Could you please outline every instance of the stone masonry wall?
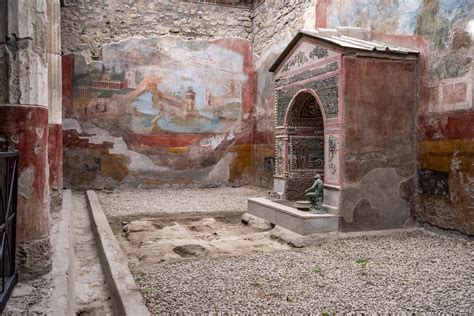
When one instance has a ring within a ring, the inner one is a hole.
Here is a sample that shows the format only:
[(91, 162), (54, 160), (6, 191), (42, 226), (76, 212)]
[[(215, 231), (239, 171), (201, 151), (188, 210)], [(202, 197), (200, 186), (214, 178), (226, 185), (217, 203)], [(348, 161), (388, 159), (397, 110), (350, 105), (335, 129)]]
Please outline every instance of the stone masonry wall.
[(271, 165), (267, 162), (265, 171), (264, 158), (273, 157), (273, 76), (267, 69), (298, 30), (304, 27), (314, 27), (314, 0), (302, 0), (282, 1), (268, 0), (262, 3), (257, 2), (255, 10), (249, 5), (218, 5), (195, 3), (198, 1), (169, 1), (157, 0), (149, 1), (121, 0), (117, 1), (105, 0), (64, 0), (62, 10), (62, 45), (63, 54), (81, 54), (89, 61), (103, 59), (102, 50), (104, 45), (137, 36), (147, 38), (170, 35), (188, 39), (202, 39), (206, 40), (230, 37), (238, 37), (252, 41), (255, 36), (256, 55), (263, 55), (262, 62), (257, 62), (261, 74), (258, 79), (262, 97), (257, 102), (257, 131), (254, 141), (263, 146), (255, 146), (252, 155), (252, 167), (255, 177), (255, 184), (271, 186), (272, 176)]
[[(308, 9), (314, 8), (315, 0), (292, 0), (288, 1), (274, 0), (268, 0), (255, 7), (253, 19), (254, 51), (256, 55), (261, 55), (268, 47), (286, 37), (290, 34), (293, 35), (300, 29), (306, 27), (314, 27), (314, 24), (305, 25), (305, 21), (312, 19), (307, 14)], [(314, 13), (314, 9), (310, 11)]]
[(152, 36), (173, 35), (189, 38), (211, 39), (223, 37), (239, 37), (250, 40), (252, 36), (251, 7), (242, 7), (192, 3), (162, 0), (65, 0), (61, 18), (63, 54), (81, 53), (90, 59), (100, 59), (102, 45), (136, 36), (148, 37)]
[(254, 185), (272, 188), (273, 184), (273, 175), (272, 160), (274, 153), (274, 144), (273, 140), (274, 130), (274, 78), (273, 73), (269, 72), (269, 68), (297, 32), (303, 28), (314, 28), (315, 0), (292, 0), (288, 1), (274, 0), (268, 0), (255, 7), (253, 18), (253, 28), (254, 54), (258, 56), (256, 61), (257, 81), (256, 119), (256, 131), (254, 135), (253, 162)]
[(63, 132), (64, 142), (64, 183), (66, 187), (101, 187), (155, 185), (166, 183), (217, 185), (248, 183), (250, 177), (252, 132), (255, 91), (251, 15), (253, 6), (246, 1), (228, 0), (205, 1), (123, 0), (64, 0), (62, 10), (62, 54), (74, 54), (73, 69), (66, 69), (68, 74), (63, 83), (71, 86), (64, 100), (73, 100), (65, 107)]

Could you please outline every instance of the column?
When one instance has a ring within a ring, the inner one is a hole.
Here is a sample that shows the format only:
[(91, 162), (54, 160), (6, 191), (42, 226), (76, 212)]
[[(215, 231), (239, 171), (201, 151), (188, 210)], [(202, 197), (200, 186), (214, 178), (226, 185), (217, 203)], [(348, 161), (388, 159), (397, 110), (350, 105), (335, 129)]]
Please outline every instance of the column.
[(49, 123), (49, 135), (48, 150), (49, 170), (50, 176), (49, 181), (51, 192), (51, 206), (52, 210), (59, 209), (61, 205), (61, 192), (63, 184), (62, 147), (62, 72), (61, 49), (60, 18), (60, 0), (49, 0), (47, 4), (48, 18), (47, 49), (49, 94), (48, 97)]
[(16, 150), (20, 152), (18, 213), (17, 230), (17, 260), (21, 278), (26, 279), (38, 276), (50, 271), (49, 214), (49, 205), (50, 201), (49, 190), (48, 141), (48, 72), (47, 49), (47, 28), (48, 22), (46, 0), (0, 0), (0, 147)]

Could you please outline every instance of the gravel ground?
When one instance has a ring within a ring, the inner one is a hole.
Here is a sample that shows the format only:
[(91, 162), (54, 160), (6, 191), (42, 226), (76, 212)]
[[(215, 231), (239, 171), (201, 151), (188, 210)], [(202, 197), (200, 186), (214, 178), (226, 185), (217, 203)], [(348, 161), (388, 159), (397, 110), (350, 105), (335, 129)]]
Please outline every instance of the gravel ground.
[(98, 191), (98, 196), (105, 213), (109, 217), (146, 216), (156, 216), (182, 214), (192, 214), (243, 213), (247, 211), (247, 198), (252, 197), (264, 197), (268, 194), (268, 190), (250, 187), (243, 187), (233, 188), (229, 187), (215, 188), (199, 189), (187, 187), (167, 186), (151, 189), (121, 189), (113, 191)]
[[(365, 237), (327, 242), (320, 245), (305, 248), (211, 259), (203, 258), (178, 262), (158, 264), (152, 272), (134, 271), (135, 277), (146, 300), (147, 306), (153, 314), (196, 314), (213, 313), (282, 314), (362, 312), (395, 313), (406, 312), (473, 313), (474, 267), (474, 242), (435, 234), (420, 229), (414, 232), (382, 237)], [(201, 189), (170, 186), (146, 190), (121, 190), (110, 192), (99, 192), (99, 198), (109, 219), (144, 215), (163, 216), (178, 214), (207, 216), (211, 214), (242, 213), (246, 211), (248, 197), (268, 195), (266, 190), (245, 187)]]
[(474, 242), (442, 236), (420, 230), (414, 232), (382, 237), (365, 237), (328, 242), (321, 245), (294, 250), (216, 259), (201, 259), (161, 265), (152, 273), (136, 273), (135, 277), (144, 295), (148, 307), (153, 314), (188, 313), (200, 314), (211, 313), (283, 314), (360, 312), (397, 313), (404, 312), (473, 313), (474, 264)]

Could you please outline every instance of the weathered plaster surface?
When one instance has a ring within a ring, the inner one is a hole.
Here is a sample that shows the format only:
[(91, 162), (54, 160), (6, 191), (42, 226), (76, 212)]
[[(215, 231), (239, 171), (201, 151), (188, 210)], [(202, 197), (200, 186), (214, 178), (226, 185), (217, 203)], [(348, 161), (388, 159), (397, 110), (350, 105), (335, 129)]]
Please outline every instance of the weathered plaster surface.
[(62, 112), (61, 110), (62, 106), (62, 88), (61, 51), (60, 9), (60, 0), (51, 0), (47, 2), (48, 23), (47, 32), (48, 85), (48, 92), (49, 122), (51, 124), (61, 124)]
[[(21, 278), (35, 277), (48, 272), (50, 268), (49, 253), (49, 222), (50, 200), (48, 155), (53, 151), (48, 143), (49, 130), (48, 123), (48, 106), (50, 102), (49, 79), (50, 68), (54, 63), (50, 55), (49, 28), (52, 24), (51, 5), (55, 2), (57, 11), (59, 8), (59, 1), (33, 0), (5, 0), (0, 3), (0, 147), (9, 151), (15, 150), (19, 151), (19, 191), (17, 215), (17, 243), (18, 247), (17, 260)], [(55, 95), (60, 97), (60, 81), (56, 85), (59, 89)], [(59, 163), (60, 157), (56, 157), (54, 163)]]
[(49, 126), (48, 155), (50, 174), (49, 183), (51, 191), (51, 210), (60, 209), (61, 205), (61, 191), (63, 186), (62, 127), (62, 68), (61, 45), (60, 14), (60, 0), (49, 0), (47, 4), (48, 25), (47, 30), (47, 51), (48, 73), (48, 112), (49, 116), (48, 120)]
[(62, 139), (62, 124), (49, 124), (48, 154), (48, 158), (50, 170), (49, 171), (49, 184), (51, 189), (57, 190), (61, 190), (63, 185), (63, 162)]
[(414, 186), (410, 184), (416, 176), (416, 141), (415, 137), (416, 89), (418, 74), (417, 62), (388, 59), (374, 59), (346, 56), (343, 61), (345, 69), (344, 82), (345, 88), (344, 97), (345, 119), (345, 151), (344, 155), (345, 175), (341, 210), (345, 220), (342, 227), (347, 230), (364, 229), (401, 228), (411, 223), (414, 210), (413, 199), (415, 193)]
[(47, 24), (46, 1), (21, 0), (19, 1), (9, 1), (5, 11), (8, 17), (8, 23), (2, 32), (4, 36), (0, 40), (0, 71), (0, 82), (2, 82), (0, 96), (1, 103), (47, 105), (48, 97), (48, 78), (46, 46), (46, 32)]
[(9, 150), (18, 150), (20, 154), (19, 175), (19, 188), (17, 236), (19, 242), (29, 241), (43, 238), (48, 235), (49, 223), (49, 191), (48, 142), (48, 112), (45, 107), (37, 106), (7, 105), (0, 105), (0, 133), (6, 141), (2, 144)]
[[(251, 161), (248, 149), (252, 140), (255, 79), (251, 46), (248, 41), (241, 39), (221, 39), (213, 41), (185, 40), (174, 37), (135, 38), (104, 46), (104, 61), (87, 64), (79, 55), (75, 58), (72, 91), (66, 90), (65, 100), (73, 99), (73, 104), (66, 105), (64, 122), (65, 166), (65, 184), (71, 186), (92, 187), (102, 187), (111, 185), (158, 184), (166, 182), (216, 184), (235, 183), (243, 184), (249, 182)], [(66, 68), (73, 66), (65, 56), (65, 73), (72, 74)]]
[(418, 118), (418, 139), (417, 216), (419, 220), (443, 228), (460, 230), (465, 233), (472, 234), (474, 230), (474, 204), (471, 198), (473, 171), (473, 154), (474, 128), (472, 123), (474, 78), (473, 61), (474, 21), (474, 2), (467, 0), (452, 1), (448, 0), (408, 0), (393, 2), (380, 0), (374, 1), (324, 0), (318, 6), (316, 16), (318, 27), (334, 27), (342, 25), (371, 28), (375, 33), (373, 39), (420, 49), (421, 53)]
[[(474, 234), (474, 161), (473, 157), (474, 149), (474, 140), (469, 139), (456, 139), (424, 140), (419, 145), (418, 193), (417, 206), (418, 216), (421, 221), (440, 227), (451, 229), (457, 229), (469, 234)], [(469, 121), (472, 127), (472, 117)]]
[(74, 114), (73, 91), (73, 87), (74, 67), (74, 55), (63, 55), (62, 58), (61, 65), (62, 87), (62, 118), (65, 117), (71, 116)]
[(398, 174), (396, 168), (375, 168), (363, 176), (361, 180), (356, 182), (345, 185), (343, 196), (342, 215), (344, 219), (342, 223), (342, 230), (371, 230), (384, 229), (396, 227), (401, 228), (412, 224), (412, 220), (409, 202), (401, 197), (400, 185), (406, 178)]
[(256, 62), (257, 78), (257, 82), (256, 117), (256, 130), (254, 134), (253, 158), (252, 167), (254, 176), (253, 180), (254, 184), (266, 187), (271, 188), (273, 184), (273, 167), (269, 166), (265, 171), (265, 160), (273, 162), (274, 152), (274, 129), (275, 125), (274, 116), (275, 94), (275, 85), (274, 74), (268, 70), (292, 38), (286, 38), (272, 45), (260, 56)]
[[(234, 158), (228, 178), (246, 179), (241, 170), (248, 170), (247, 161), (251, 161), (251, 178), (254, 183), (271, 187), (271, 160), (265, 159), (273, 156), (273, 131), (274, 77), (267, 70), (299, 28), (353, 26), (373, 30), (372, 39), (419, 49), (421, 53), (420, 62), (419, 102), (417, 123), (418, 147), (418, 173), (417, 180), (418, 200), (417, 217), (422, 221), (427, 221), (440, 227), (456, 229), (472, 233), (472, 163), (474, 130), (472, 126), (474, 75), (472, 63), (474, 34), (473, 3), (468, 0), (418, 0), (388, 1), (340, 0), (266, 1), (252, 11), (248, 9), (162, 1), (102, 1), (94, 0), (86, 3), (81, 1), (66, 1), (67, 7), (62, 9), (64, 43), (63, 52), (82, 53), (88, 60), (101, 58), (103, 44), (137, 35), (148, 37), (169, 34), (185, 37), (209, 39), (230, 36), (239, 36), (253, 41), (254, 52), (258, 57), (254, 67), (248, 64), (249, 83), (254, 79), (257, 93), (244, 93), (243, 102), (245, 127), (249, 132), (244, 136), (239, 135), (239, 131), (230, 130), (227, 135), (165, 134), (156, 136), (139, 133), (135, 130), (117, 135), (110, 127), (102, 128), (112, 133), (114, 141), (106, 142), (93, 150), (109, 155), (115, 145), (115, 138), (121, 138), (129, 151), (144, 155), (160, 166), (174, 165), (173, 176), (167, 175), (163, 181), (190, 181), (184, 173), (195, 179), (205, 179), (214, 166), (230, 152), (238, 152), (239, 158)], [(158, 185), (158, 172), (149, 179), (140, 180), (127, 171), (113, 176), (113, 166), (129, 166), (131, 157), (118, 153), (106, 162), (106, 181), (116, 182), (115, 176), (123, 182), (138, 184), (144, 182)], [(371, 167), (383, 168), (387, 162), (392, 168), (397, 159), (374, 147), (363, 153), (361, 169), (353, 168), (349, 176), (362, 176)], [(66, 92), (64, 101), (66, 117), (74, 117), (71, 79), (62, 86)], [(443, 190), (432, 189), (432, 179), (425, 174), (439, 175), (435, 183), (441, 181)], [(371, 201), (362, 199), (357, 205), (368, 212), (374, 207)], [(0, 57), (0, 87), (8, 83), (1, 75), (6, 64)], [(90, 160), (88, 167), (92, 172), (100, 163)], [(413, 172), (403, 172), (404, 180), (413, 179)], [(122, 128), (128, 124), (122, 119), (115, 124)], [(68, 135), (75, 132), (71, 130), (65, 133), (71, 140), (80, 135)], [(62, 62), (71, 66), (72, 58), (65, 57)], [(169, 148), (164, 155), (155, 148)], [(349, 160), (357, 161), (359, 157), (348, 155)], [(403, 140), (396, 143), (404, 151)], [(450, 198), (439, 192), (449, 192)], [(81, 157), (78, 150), (76, 159)], [(445, 212), (447, 206), (451, 211)]]
[(35, 170), (32, 166), (27, 166), (19, 176), (18, 183), (19, 195), (24, 198), (27, 199), (31, 198), (33, 193), (33, 185), (35, 174)]
[(60, 125), (62, 122), (62, 72), (61, 67), (62, 59), (60, 54), (54, 54), (48, 53), (48, 100), (49, 120), (49, 124), (56, 124)]
[(230, 177), (230, 168), (231, 162), (235, 159), (236, 155), (235, 153), (227, 153), (213, 168), (209, 173), (207, 176), (206, 181), (212, 183), (221, 183), (228, 180)]

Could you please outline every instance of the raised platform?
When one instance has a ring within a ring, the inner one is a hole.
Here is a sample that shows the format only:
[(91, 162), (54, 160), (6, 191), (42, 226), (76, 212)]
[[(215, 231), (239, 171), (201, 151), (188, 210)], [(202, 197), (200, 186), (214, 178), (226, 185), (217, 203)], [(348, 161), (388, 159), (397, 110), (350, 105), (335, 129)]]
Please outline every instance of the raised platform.
[(308, 212), (301, 211), (293, 207), (288, 206), (281, 203), (264, 198), (248, 198), (248, 213), (263, 219), (273, 224), (287, 229), (304, 236), (310, 234), (332, 232), (337, 232), (339, 227), (339, 216), (332, 214), (312, 214)]

